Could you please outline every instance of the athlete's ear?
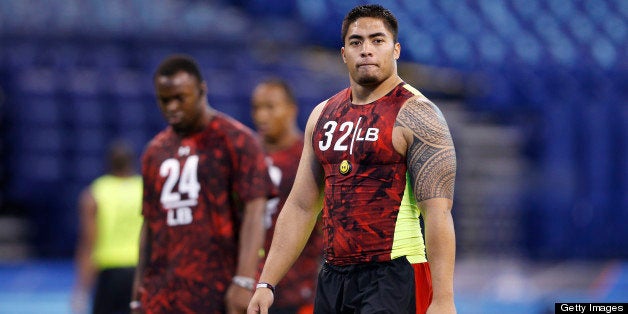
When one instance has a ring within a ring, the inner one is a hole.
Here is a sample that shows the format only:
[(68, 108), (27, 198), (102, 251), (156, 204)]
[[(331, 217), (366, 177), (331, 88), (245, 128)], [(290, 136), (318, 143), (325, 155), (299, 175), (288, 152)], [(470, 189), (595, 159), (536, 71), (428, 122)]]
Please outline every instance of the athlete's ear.
[(401, 46), (399, 42), (396, 42), (394, 46), (394, 56), (395, 60), (398, 60), (400, 56), (401, 50)]
[(207, 91), (208, 91), (206, 82), (202, 82), (199, 87), (199, 96), (207, 95)]
[(345, 56), (345, 50), (344, 46), (342, 47), (341, 48), (341, 55), (344, 63), (346, 64), (347, 62)]

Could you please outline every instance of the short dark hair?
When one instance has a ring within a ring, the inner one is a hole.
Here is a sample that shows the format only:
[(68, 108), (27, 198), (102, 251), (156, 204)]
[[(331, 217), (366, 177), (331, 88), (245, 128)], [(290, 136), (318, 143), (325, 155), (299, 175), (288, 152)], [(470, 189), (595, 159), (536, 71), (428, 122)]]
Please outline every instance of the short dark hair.
[(285, 94), (289, 101), (295, 105), (297, 105), (297, 102), (292, 89), (289, 85), (284, 79), (277, 77), (271, 77), (266, 79), (265, 79), (259, 84), (261, 85), (265, 85), (274, 86), (279, 88), (283, 90)]
[(394, 41), (398, 43), (398, 21), (391, 11), (378, 4), (367, 4), (358, 6), (349, 11), (342, 22), (341, 39), (343, 44), (350, 24), (356, 21), (358, 18), (369, 17), (381, 19), (384, 23), (387, 29), (392, 33)]
[(169, 56), (160, 63), (155, 73), (153, 78), (155, 79), (159, 76), (172, 76), (182, 71), (188, 73), (197, 78), (199, 82), (203, 82), (204, 80), (200, 70), (199, 66), (193, 57), (183, 54), (175, 54)]
[(107, 151), (107, 160), (109, 169), (107, 170), (114, 172), (121, 172), (125, 171), (132, 170), (134, 166), (136, 157), (134, 149), (130, 142), (125, 139), (120, 138), (114, 140), (109, 143)]

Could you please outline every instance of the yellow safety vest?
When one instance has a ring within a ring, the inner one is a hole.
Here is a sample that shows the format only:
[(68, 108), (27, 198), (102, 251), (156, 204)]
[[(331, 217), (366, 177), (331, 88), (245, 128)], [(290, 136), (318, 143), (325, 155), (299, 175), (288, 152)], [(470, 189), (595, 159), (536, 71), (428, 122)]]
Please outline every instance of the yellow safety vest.
[(142, 177), (138, 175), (127, 177), (118, 177), (111, 175), (104, 175), (95, 180), (90, 187), (97, 205), (96, 222), (97, 230), (95, 246), (92, 257), (100, 269), (136, 266), (139, 252), (139, 236), (143, 220), (141, 215), (142, 197)]

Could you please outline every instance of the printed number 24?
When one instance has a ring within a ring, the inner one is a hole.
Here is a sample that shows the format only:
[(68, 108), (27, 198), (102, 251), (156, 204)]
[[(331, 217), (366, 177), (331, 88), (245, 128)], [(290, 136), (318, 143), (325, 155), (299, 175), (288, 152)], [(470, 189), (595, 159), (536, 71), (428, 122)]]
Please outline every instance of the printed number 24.
[[(167, 220), (167, 224), (171, 226), (178, 225), (188, 224), (192, 222), (192, 215), (190, 206), (197, 205), (200, 187), (197, 177), (198, 162), (199, 158), (195, 155), (191, 155), (187, 159), (181, 171), (180, 163), (177, 159), (171, 158), (164, 161), (160, 168), (160, 175), (166, 178), (162, 191), (160, 199), (163, 205), (168, 211)], [(187, 200), (181, 200), (181, 193), (187, 194)]]

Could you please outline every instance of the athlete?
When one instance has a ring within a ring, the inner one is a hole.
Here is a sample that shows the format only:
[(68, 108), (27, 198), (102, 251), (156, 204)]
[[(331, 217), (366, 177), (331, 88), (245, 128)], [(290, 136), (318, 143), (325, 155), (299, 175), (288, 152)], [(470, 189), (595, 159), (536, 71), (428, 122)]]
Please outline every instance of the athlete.
[(211, 108), (207, 100), (207, 86), (194, 59), (183, 55), (174, 55), (165, 59), (156, 70), (154, 81), (159, 107), (169, 126), (153, 138), (146, 148), (142, 158), (142, 172), (144, 180), (143, 216), (144, 222), (140, 239), (140, 257), (134, 285), (133, 300), (130, 305), (136, 312), (157, 313), (245, 313), (254, 286), (258, 270), (259, 252), (263, 247), (265, 231), (263, 222), (266, 200), (274, 195), (274, 188), (270, 179), (262, 147), (251, 130), (230, 117)]
[[(303, 148), (303, 135), (297, 124), (298, 109), (296, 100), (291, 89), (285, 81), (278, 79), (267, 79), (256, 86), (252, 94), (251, 104), (253, 121), (258, 132), (262, 138), (262, 144), (271, 163), (270, 170), (272, 180), (279, 188), (279, 196), (267, 203), (266, 223), (267, 229), (265, 252), (269, 250), (276, 220), (279, 213), (289, 193), (295, 178), (299, 159)], [(275, 314), (311, 313), (313, 305), (316, 279), (322, 260), (322, 231), (319, 223), (312, 233), (301, 255), (280, 283), (282, 289), (277, 292), (275, 305), (270, 311)], [(263, 264), (263, 260), (260, 264), (260, 271)]]
[(138, 258), (139, 234), (142, 223), (141, 215), (142, 191), (142, 179), (135, 169), (135, 154), (129, 143), (119, 140), (111, 143), (107, 155), (108, 172), (94, 180), (81, 194), (79, 199), (80, 221), (79, 239), (75, 257), (77, 270), (76, 284), (72, 297), (72, 305), (74, 313), (87, 313), (90, 296), (93, 292), (91, 313), (128, 313), (134, 273)]
[[(401, 50), (396, 19), (390, 11), (378, 5), (364, 5), (353, 8), (343, 20), (341, 56), (348, 68), (350, 86), (315, 107), (306, 125), (304, 149), (293, 188), (278, 218), (272, 244), (255, 293), (249, 305), (248, 313), (266, 313), (274, 301), (274, 292), (283, 288), (278, 283), (302, 250), (316, 222), (320, 210), (315, 206), (321, 193), (324, 198), (322, 211), (325, 261), (318, 278), (314, 313), (455, 313), (453, 278), (455, 255), (455, 240), (453, 220), (451, 214), (456, 166), (455, 152), (452, 139), (443, 115), (432, 102), (398, 76), (397, 63)], [(420, 226), (420, 216), (424, 222), (425, 241)]]

